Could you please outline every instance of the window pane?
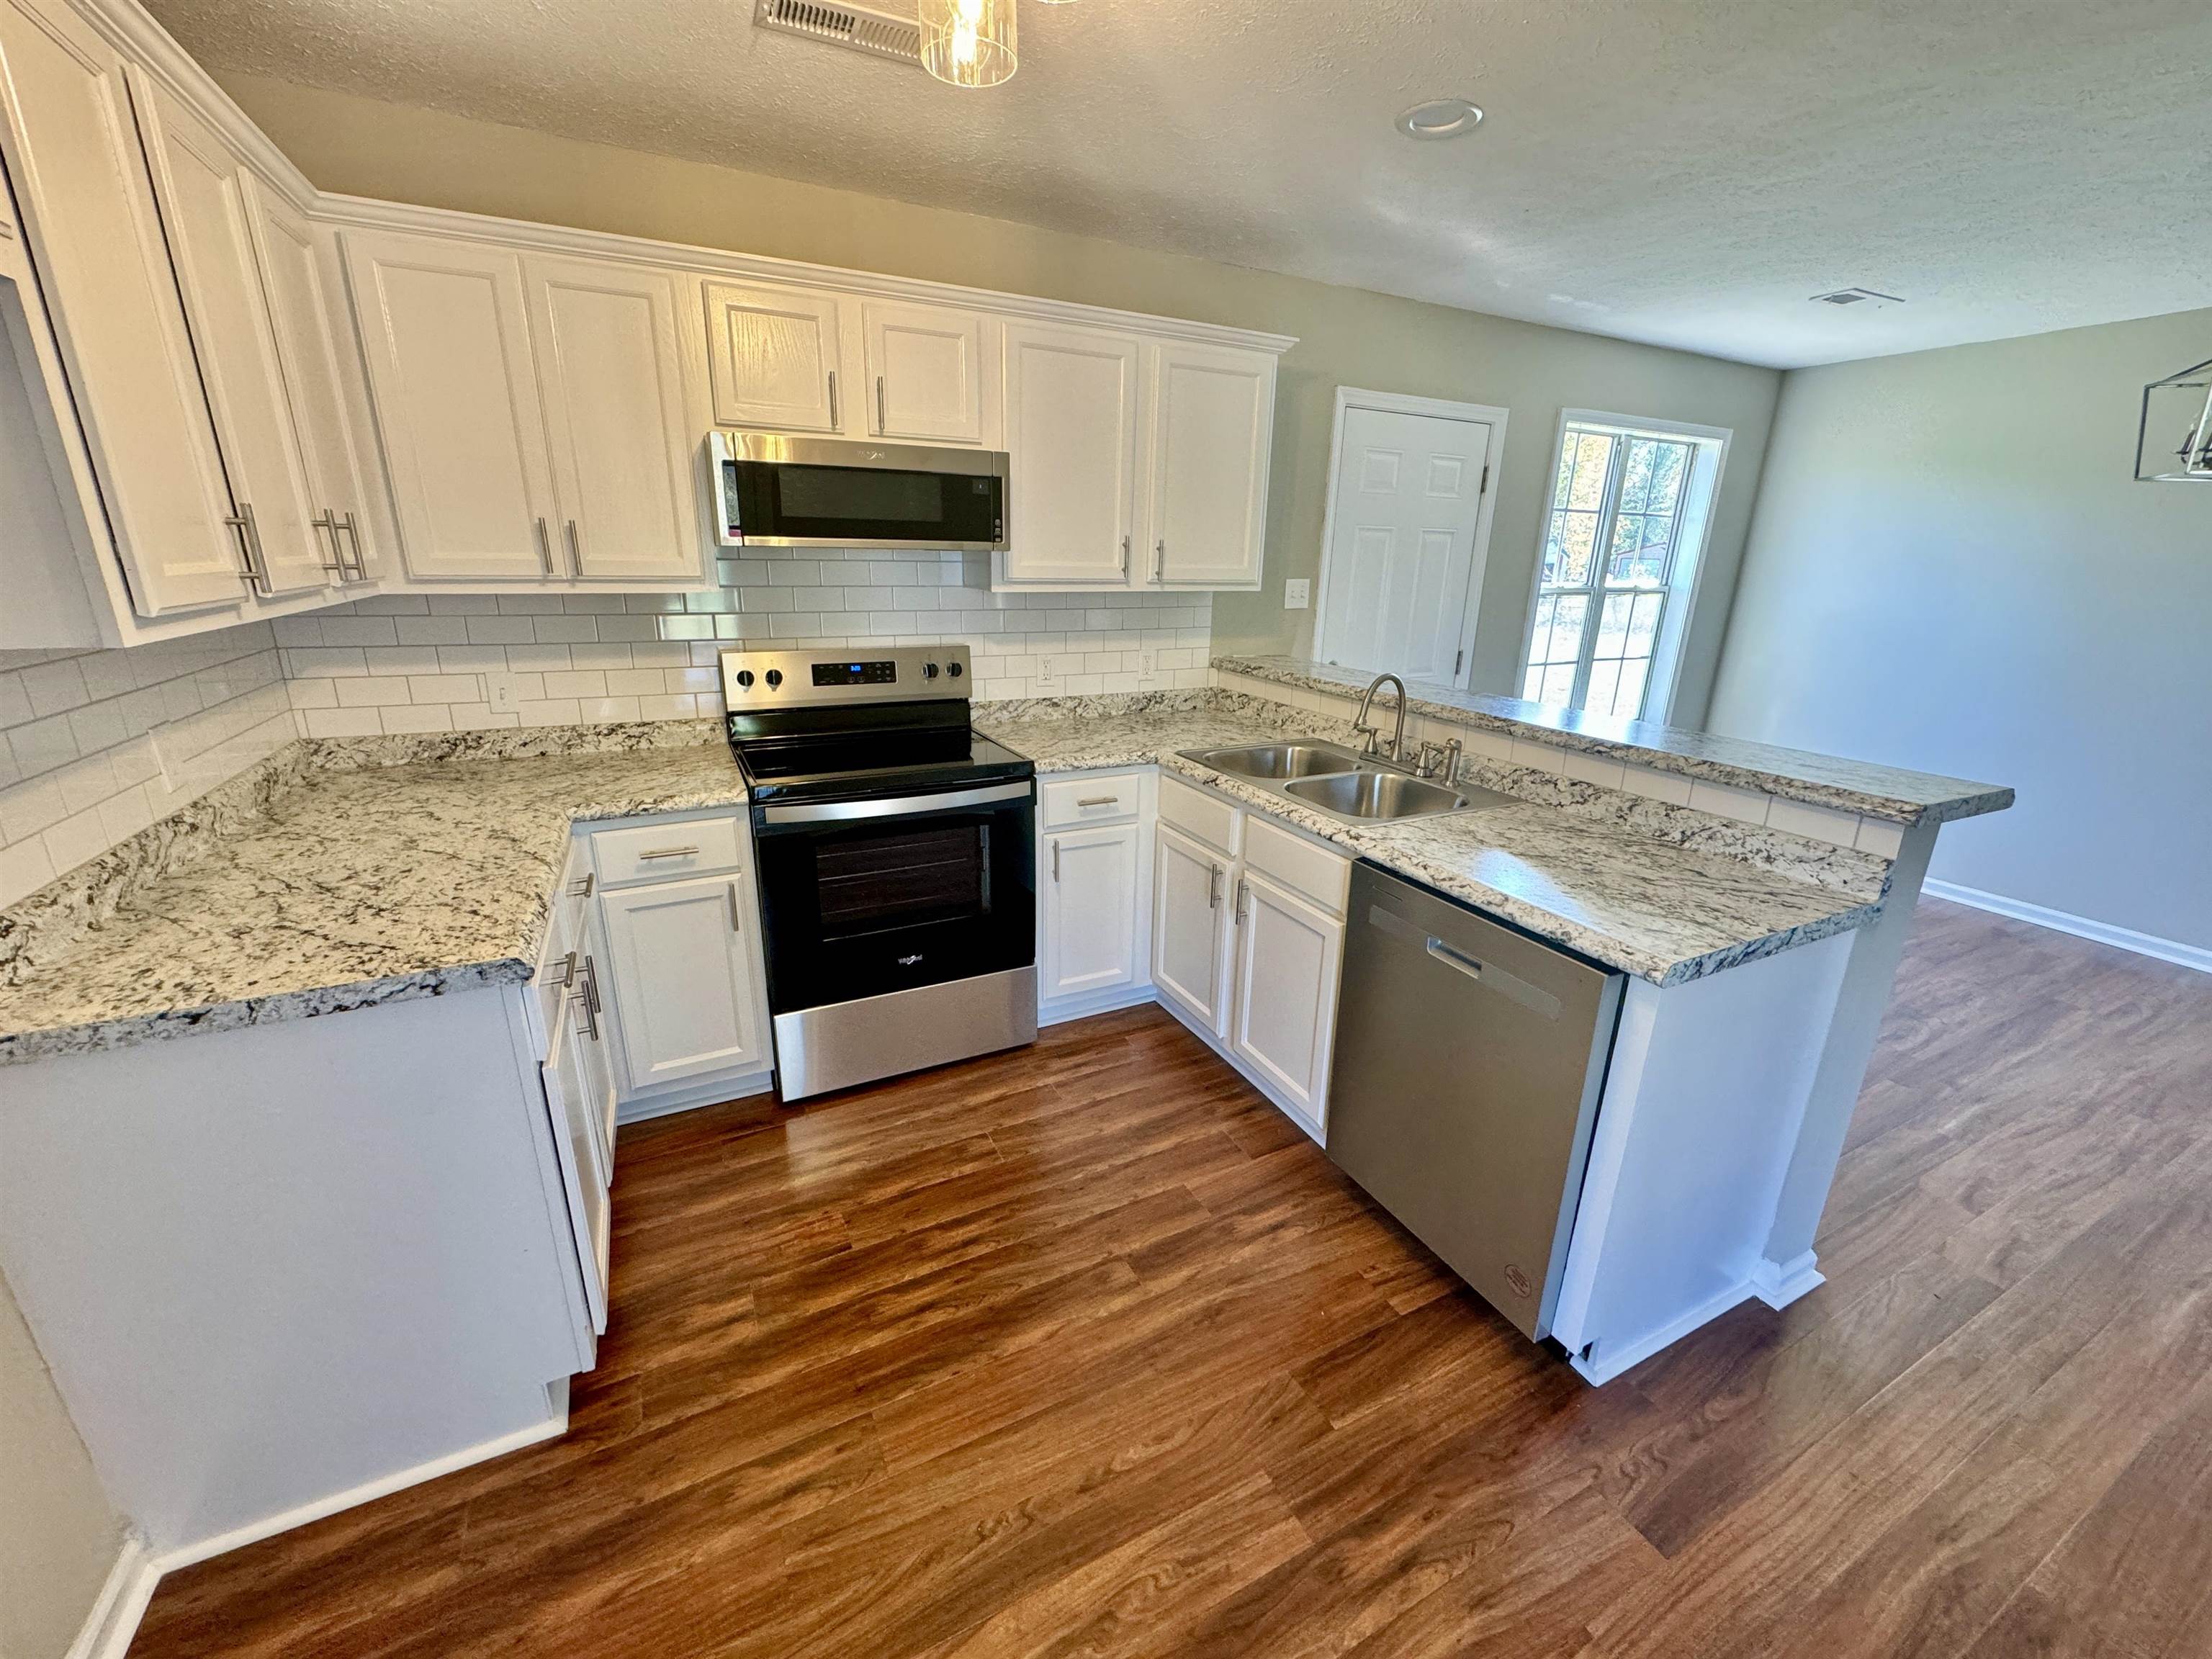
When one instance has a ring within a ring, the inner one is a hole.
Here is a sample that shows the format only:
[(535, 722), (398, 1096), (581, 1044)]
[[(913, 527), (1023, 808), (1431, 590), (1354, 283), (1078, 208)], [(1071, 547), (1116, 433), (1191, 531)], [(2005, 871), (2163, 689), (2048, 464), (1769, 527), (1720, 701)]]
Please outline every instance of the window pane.
[(1543, 680), (1534, 700), (1549, 704), (1566, 704), (1571, 702), (1575, 670), (1572, 664), (1549, 666), (1544, 672)]
[(1597, 658), (1618, 658), (1625, 653), (1629, 628), (1630, 612), (1634, 601), (1634, 595), (1607, 595), (1603, 603), (1595, 652)]
[(1547, 580), (1559, 586), (1580, 586), (1589, 584), (1596, 541), (1598, 514), (1577, 511), (1558, 515), (1564, 520), (1559, 532), (1563, 561), (1558, 575), (1547, 574)]
[(1653, 471), (1653, 446), (1646, 440), (1631, 439), (1627, 441), (1623, 463), (1623, 476), (1620, 504), (1623, 512), (1644, 512)]
[(1585, 595), (1562, 595), (1556, 597), (1554, 613), (1549, 635), (1539, 660), (1549, 663), (1565, 662), (1571, 666), (1579, 655), (1581, 638), (1590, 600)]
[(1545, 670), (1542, 665), (1532, 664), (1525, 672), (1521, 696), (1530, 701), (1539, 701)]
[(1614, 697), (1621, 670), (1620, 660), (1597, 660), (1593, 663), (1584, 707), (1589, 711), (1602, 714), (1613, 713)]
[(1690, 447), (1683, 443), (1651, 444), (1653, 453), (1650, 489), (1646, 501), (1647, 510), (1672, 514), (1678, 504), (1680, 488), (1686, 473)]
[(1612, 712), (1628, 718), (1639, 718), (1643, 712), (1642, 706), (1650, 665), (1649, 658), (1633, 658), (1621, 665), (1620, 683), (1614, 696)]
[(1576, 454), (1574, 474), (1566, 504), (1577, 510), (1595, 512), (1601, 507), (1613, 440), (1609, 434), (1583, 433), (1569, 434)]
[(1655, 592), (1638, 594), (1633, 599), (1634, 613), (1627, 631), (1629, 653), (1648, 657), (1654, 652), (1658, 626), (1665, 603), (1665, 594)]

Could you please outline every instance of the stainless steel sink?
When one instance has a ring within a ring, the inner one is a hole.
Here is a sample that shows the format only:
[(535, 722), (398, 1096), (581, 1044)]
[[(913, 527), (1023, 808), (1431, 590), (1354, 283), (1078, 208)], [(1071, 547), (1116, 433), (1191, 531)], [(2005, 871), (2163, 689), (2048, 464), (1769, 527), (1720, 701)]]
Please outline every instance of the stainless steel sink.
[(1353, 773), (1365, 770), (1372, 765), (1348, 750), (1320, 744), (1287, 742), (1182, 751), (1184, 757), (1218, 771), (1259, 780), (1290, 780), (1335, 773)]
[(1284, 784), (1284, 793), (1293, 799), (1345, 817), (1361, 819), (1395, 819), (1461, 810), (1474, 804), (1468, 793), (1397, 772), (1374, 770), (1299, 778)]

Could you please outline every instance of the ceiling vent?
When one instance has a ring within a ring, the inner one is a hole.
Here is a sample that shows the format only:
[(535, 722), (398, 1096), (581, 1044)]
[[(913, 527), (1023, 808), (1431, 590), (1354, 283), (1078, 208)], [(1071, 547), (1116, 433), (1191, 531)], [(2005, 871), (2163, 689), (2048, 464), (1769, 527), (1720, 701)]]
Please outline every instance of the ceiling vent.
[(1902, 298), (1862, 288), (1851, 287), (1824, 293), (1811, 296), (1812, 301), (1838, 307), (1847, 307), (1864, 303), (1871, 303), (1877, 307), (1903, 303)]
[(921, 62), (920, 27), (915, 17), (838, 0), (756, 0), (755, 25), (816, 40), (916, 65)]

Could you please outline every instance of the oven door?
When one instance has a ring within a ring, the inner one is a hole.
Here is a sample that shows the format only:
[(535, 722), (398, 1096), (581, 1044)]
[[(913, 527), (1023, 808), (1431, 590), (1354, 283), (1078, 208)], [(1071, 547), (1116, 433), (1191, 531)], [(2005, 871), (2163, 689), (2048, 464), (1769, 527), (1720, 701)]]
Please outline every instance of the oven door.
[(1004, 550), (1008, 458), (1002, 453), (929, 448), (719, 431), (714, 434), (719, 539), (723, 545), (814, 546), (975, 550)]
[(1034, 965), (1034, 786), (1024, 781), (927, 794), (842, 802), (760, 805), (753, 811), (771, 1010), (776, 1015)]

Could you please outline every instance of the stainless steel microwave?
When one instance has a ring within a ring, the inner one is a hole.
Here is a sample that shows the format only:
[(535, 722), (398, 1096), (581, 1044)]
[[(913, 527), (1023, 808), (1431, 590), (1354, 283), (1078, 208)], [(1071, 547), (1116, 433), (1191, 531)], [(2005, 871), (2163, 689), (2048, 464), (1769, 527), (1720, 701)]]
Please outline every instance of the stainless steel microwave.
[(722, 546), (816, 546), (992, 551), (1005, 550), (1009, 457), (1003, 452), (922, 447), (718, 429), (709, 436), (716, 494), (718, 539)]

